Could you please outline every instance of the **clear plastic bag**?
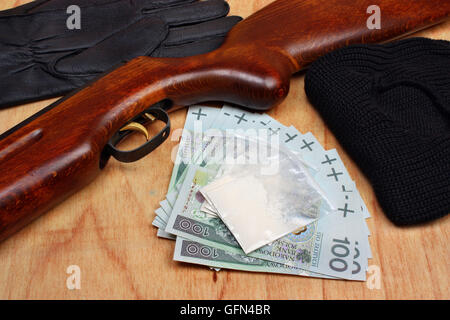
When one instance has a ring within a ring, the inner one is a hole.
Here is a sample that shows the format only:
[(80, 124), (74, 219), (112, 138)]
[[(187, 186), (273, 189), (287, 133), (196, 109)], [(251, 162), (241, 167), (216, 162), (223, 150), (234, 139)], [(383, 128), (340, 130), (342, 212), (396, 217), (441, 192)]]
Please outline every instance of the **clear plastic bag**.
[(250, 136), (235, 134), (229, 134), (215, 139), (215, 145), (210, 148), (208, 156), (208, 163), (216, 162), (217, 175), (215, 180), (200, 190), (211, 206), (217, 210), (217, 214), (227, 226), (240, 244), (246, 254), (301, 228), (319, 219), (333, 210), (332, 206), (318, 185), (310, 175), (302, 159), (295, 153), (273, 141), (263, 140), (255, 136)]

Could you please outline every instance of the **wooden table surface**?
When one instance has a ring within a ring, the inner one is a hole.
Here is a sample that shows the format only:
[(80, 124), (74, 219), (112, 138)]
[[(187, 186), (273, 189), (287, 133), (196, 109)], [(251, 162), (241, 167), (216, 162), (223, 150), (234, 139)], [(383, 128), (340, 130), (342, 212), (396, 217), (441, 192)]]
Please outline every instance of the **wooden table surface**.
[[(368, 222), (372, 235), (370, 239), (373, 257), (368, 264), (379, 266), (381, 271), (381, 289), (369, 289), (365, 282), (357, 282), (315, 279), (284, 275), (221, 270), (217, 273), (205, 267), (179, 263), (172, 260), (174, 242), (157, 238), (155, 228), (151, 226), (155, 210), (165, 195), (173, 165), (169, 157), (177, 142), (169, 141), (149, 156), (134, 164), (123, 164), (111, 160), (101, 176), (86, 188), (17, 234), (0, 245), (0, 299), (265, 299), (446, 299), (450, 298), (449, 279), (449, 217), (423, 226), (399, 228), (391, 224), (384, 215), (367, 180), (348, 156), (307, 100), (304, 91), (304, 77), (300, 75), (293, 78), (290, 95), (283, 104), (268, 113), (285, 125), (293, 125), (303, 132), (311, 131), (327, 149), (337, 148), (372, 215)], [(5, 131), (55, 100), (49, 100), (0, 111), (0, 133)], [(273, 0), (229, 0), (233, 13), (246, 17)], [(71, 265), (79, 265), (81, 272), (81, 290), (67, 290), (67, 268)], [(450, 22), (417, 34), (433, 38), (450, 40)], [(174, 128), (183, 128), (186, 110), (180, 110), (171, 115)], [(0, 10), (26, 3), (28, 0), (1, 0)]]

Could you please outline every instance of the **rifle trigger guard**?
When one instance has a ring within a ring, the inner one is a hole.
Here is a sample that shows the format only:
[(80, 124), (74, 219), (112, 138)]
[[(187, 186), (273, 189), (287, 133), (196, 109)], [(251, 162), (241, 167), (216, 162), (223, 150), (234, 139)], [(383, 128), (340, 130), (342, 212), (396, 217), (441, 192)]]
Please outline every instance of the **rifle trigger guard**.
[[(151, 107), (141, 115), (134, 119), (127, 125), (113, 136), (105, 147), (102, 156), (102, 161), (103, 165), (106, 164), (107, 159), (111, 156), (121, 162), (129, 163), (137, 161), (149, 154), (165, 141), (169, 137), (170, 131), (170, 121), (169, 116), (166, 111), (158, 107)], [(160, 120), (166, 123), (166, 125), (157, 135), (150, 139), (147, 138), (147, 142), (141, 146), (135, 149), (127, 151), (123, 151), (117, 148), (116, 149), (117, 144), (134, 131), (138, 131), (142, 133), (143, 130), (147, 131), (143, 126), (144, 123), (149, 121)], [(136, 128), (140, 129), (136, 130)]]

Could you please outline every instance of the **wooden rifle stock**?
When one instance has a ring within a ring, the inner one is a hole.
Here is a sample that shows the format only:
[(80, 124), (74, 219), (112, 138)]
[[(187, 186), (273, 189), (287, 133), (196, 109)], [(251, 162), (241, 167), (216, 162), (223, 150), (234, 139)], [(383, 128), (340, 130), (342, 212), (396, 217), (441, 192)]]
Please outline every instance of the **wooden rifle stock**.
[[(211, 100), (228, 102), (263, 111), (281, 102), (288, 94), (291, 75), (327, 52), (352, 43), (365, 43), (384, 42), (441, 22), (450, 16), (450, 0), (413, 0), (409, 1), (387, 0), (277, 0), (239, 24), (231, 31), (222, 47), (215, 51), (204, 55), (177, 59), (166, 59), (139, 57), (111, 72), (95, 82), (48, 107), (0, 136), (0, 242), (93, 180), (101, 170), (101, 156), (106, 144), (119, 129), (150, 106), (163, 100), (170, 101), (173, 106), (183, 106)], [(368, 30), (366, 22), (369, 16), (366, 8), (375, 3), (381, 8), (381, 30)]]

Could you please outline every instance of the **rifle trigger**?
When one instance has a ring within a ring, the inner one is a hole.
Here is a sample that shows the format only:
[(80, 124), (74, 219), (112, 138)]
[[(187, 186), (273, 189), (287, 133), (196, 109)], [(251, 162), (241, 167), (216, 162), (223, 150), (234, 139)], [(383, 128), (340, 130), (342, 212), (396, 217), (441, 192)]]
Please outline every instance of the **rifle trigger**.
[(120, 131), (121, 132), (129, 130), (138, 132), (142, 134), (146, 137), (146, 141), (150, 140), (149, 139), (149, 134), (147, 130), (142, 124), (136, 122), (132, 122), (127, 125), (123, 127)]
[[(158, 106), (152, 106), (142, 113), (133, 119), (116, 133), (112, 137), (106, 145), (102, 152), (100, 162), (100, 168), (104, 167), (111, 156), (115, 158), (116, 160), (127, 163), (137, 161), (151, 152), (164, 142), (168, 137), (170, 133), (170, 121), (169, 116), (166, 111)], [(136, 131), (146, 136), (147, 142), (135, 149), (127, 151), (120, 150), (116, 146), (133, 131)], [(166, 124), (164, 128), (156, 135), (150, 138), (149, 132), (144, 125), (146, 119), (151, 121), (160, 120)]]

